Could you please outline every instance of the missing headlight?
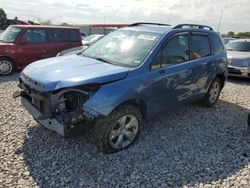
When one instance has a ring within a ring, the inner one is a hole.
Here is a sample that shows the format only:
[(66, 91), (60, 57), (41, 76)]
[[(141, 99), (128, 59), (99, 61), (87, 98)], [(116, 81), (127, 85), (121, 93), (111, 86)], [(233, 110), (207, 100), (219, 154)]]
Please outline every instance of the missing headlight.
[(86, 95), (82, 93), (76, 92), (72, 91), (74, 92), (69, 92), (64, 94), (63, 97), (65, 102), (65, 106), (68, 111), (78, 111), (76, 112), (82, 111), (82, 107), (83, 103), (87, 100), (87, 95)]

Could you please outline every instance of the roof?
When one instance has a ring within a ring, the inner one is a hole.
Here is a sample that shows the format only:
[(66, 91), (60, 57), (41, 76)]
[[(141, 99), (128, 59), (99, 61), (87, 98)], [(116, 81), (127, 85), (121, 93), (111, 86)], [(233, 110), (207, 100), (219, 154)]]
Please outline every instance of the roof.
[(167, 24), (157, 23), (143, 22), (140, 22), (132, 24), (125, 28), (123, 28), (121, 29), (128, 30), (132, 30), (148, 32), (156, 33), (161, 34), (167, 33), (171, 31), (184, 32), (196, 32), (211, 33), (215, 33), (213, 29), (209, 26), (193, 24), (180, 24), (174, 27), (171, 26)]
[(134, 26), (122, 28), (121, 30), (133, 30), (146, 32), (150, 32), (154, 33), (163, 34), (170, 31), (173, 28), (169, 26), (160, 26), (146, 25), (142, 25), (140, 26)]
[(216, 33), (213, 31), (205, 29), (189, 28), (175, 28), (171, 26), (160, 26), (154, 25), (156, 26), (150, 25), (142, 25), (140, 26), (133, 26), (129, 27), (121, 28), (121, 30), (133, 30), (137, 31), (150, 32), (154, 33), (163, 34), (170, 32), (172, 30), (186, 32), (199, 32), (212, 33)]
[(74, 27), (64, 26), (58, 26), (44, 25), (11, 25), (11, 26), (23, 28), (55, 28), (70, 29), (78, 29), (78, 27)]

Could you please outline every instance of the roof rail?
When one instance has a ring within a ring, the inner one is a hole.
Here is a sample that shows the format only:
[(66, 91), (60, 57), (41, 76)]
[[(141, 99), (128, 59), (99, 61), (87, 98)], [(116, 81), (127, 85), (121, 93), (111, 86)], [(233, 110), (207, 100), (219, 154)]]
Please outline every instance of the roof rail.
[(176, 26), (172, 29), (178, 29), (186, 27), (192, 28), (203, 29), (207, 29), (213, 31), (213, 28), (209, 26), (196, 24), (180, 24)]
[(172, 26), (168, 24), (157, 23), (145, 22), (136, 22), (138, 23), (134, 23), (127, 26), (129, 27), (143, 25), (152, 25), (165, 26)]

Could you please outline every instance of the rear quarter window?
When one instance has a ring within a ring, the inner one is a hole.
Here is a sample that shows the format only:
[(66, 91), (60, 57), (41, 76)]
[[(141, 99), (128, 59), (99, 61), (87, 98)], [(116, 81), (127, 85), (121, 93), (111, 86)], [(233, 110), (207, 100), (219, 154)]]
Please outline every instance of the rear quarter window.
[(213, 34), (212, 36), (211, 34), (211, 40), (213, 48), (214, 55), (215, 54), (217, 54), (224, 50), (224, 47), (222, 42), (219, 36)]
[(79, 32), (76, 30), (69, 30), (69, 41), (74, 42), (80, 41), (79, 40)]

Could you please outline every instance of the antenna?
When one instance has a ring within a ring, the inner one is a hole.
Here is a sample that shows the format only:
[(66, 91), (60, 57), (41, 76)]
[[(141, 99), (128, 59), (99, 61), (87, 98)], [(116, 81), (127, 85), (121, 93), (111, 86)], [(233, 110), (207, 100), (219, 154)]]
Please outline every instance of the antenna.
[(223, 10), (221, 10), (221, 12), (218, 26), (217, 31), (218, 33), (220, 28), (220, 27), (223, 14)]

